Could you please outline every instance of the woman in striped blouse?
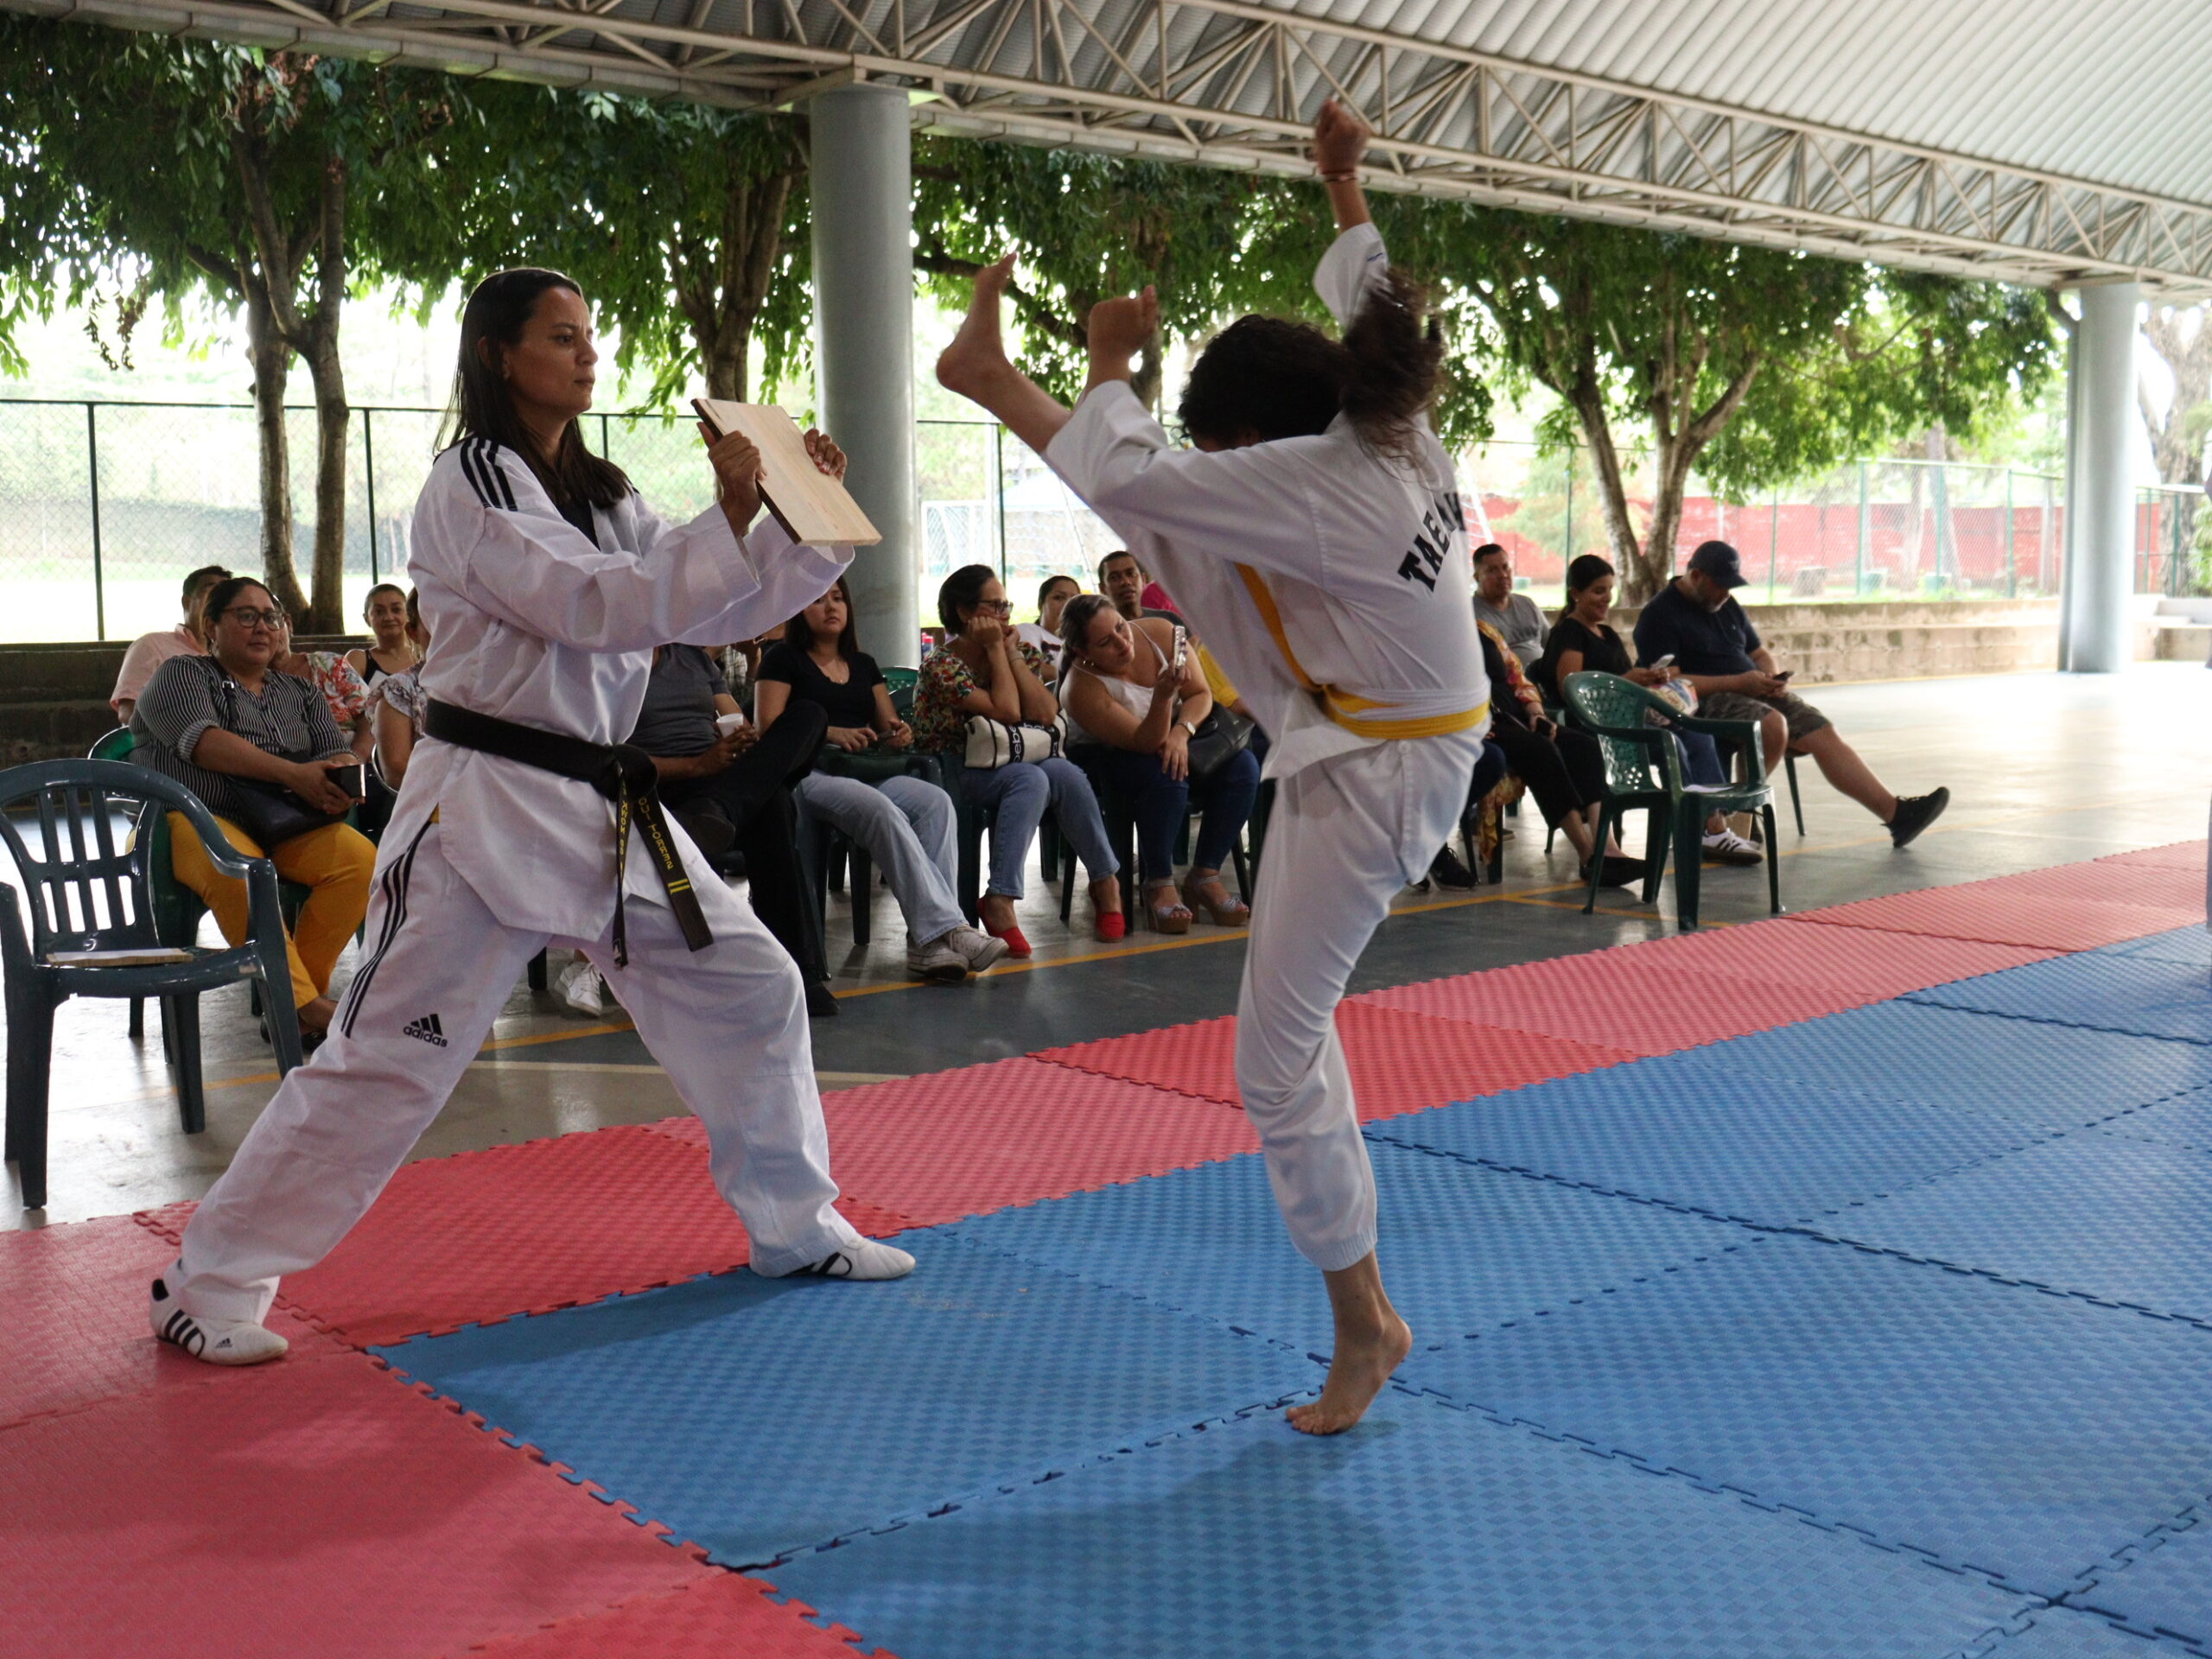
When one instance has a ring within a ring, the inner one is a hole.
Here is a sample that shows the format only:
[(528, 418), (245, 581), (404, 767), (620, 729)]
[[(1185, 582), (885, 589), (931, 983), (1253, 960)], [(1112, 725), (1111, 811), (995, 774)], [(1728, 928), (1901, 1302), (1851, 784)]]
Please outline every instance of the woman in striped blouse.
[[(312, 889), (288, 938), (290, 976), (304, 1045), (319, 1045), (336, 1010), (327, 989), (334, 963), (365, 915), (376, 853), (368, 840), (342, 821), (312, 829), (264, 849), (238, 825), (248, 783), (278, 785), (323, 812), (344, 813), (353, 803), (329, 772), (358, 760), (320, 690), (308, 681), (270, 667), (285, 645), (284, 615), (261, 583), (238, 576), (211, 589), (202, 613), (211, 655), (174, 657), (157, 671), (133, 709), (134, 760), (187, 785), (213, 811), (231, 845), (248, 856), (270, 856), (282, 878)], [(226, 939), (236, 945), (247, 937), (248, 902), (245, 881), (217, 872), (188, 819), (168, 815), (175, 878), (213, 911)]]

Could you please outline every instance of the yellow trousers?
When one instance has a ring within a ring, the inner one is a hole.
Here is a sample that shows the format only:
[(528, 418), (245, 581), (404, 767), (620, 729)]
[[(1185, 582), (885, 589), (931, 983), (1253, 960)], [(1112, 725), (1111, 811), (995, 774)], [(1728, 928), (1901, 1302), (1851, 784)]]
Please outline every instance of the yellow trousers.
[[(349, 825), (337, 823), (287, 840), (267, 853), (235, 823), (219, 817), (216, 821), (232, 849), (249, 857), (270, 856), (282, 879), (312, 889), (293, 927), (288, 931), (287, 948), (295, 1004), (301, 1007), (326, 994), (336, 961), (365, 916), (376, 858), (374, 845)], [(175, 812), (168, 817), (175, 878), (198, 896), (215, 917), (223, 937), (233, 946), (245, 942), (250, 929), (247, 883), (218, 872), (190, 822)]]

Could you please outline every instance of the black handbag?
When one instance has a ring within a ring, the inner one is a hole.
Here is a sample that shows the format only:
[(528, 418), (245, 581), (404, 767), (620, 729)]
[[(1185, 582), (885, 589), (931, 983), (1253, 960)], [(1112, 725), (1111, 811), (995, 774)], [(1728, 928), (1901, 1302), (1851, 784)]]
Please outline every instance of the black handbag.
[[(328, 825), (344, 822), (347, 815), (323, 813), (288, 787), (270, 782), (232, 776), (227, 779), (235, 793), (233, 819), (264, 850)], [(303, 759), (287, 755), (288, 760)]]
[(1194, 779), (1208, 777), (1249, 746), (1254, 723), (1227, 709), (1217, 708), (1210, 712), (1187, 745), (1188, 772)]

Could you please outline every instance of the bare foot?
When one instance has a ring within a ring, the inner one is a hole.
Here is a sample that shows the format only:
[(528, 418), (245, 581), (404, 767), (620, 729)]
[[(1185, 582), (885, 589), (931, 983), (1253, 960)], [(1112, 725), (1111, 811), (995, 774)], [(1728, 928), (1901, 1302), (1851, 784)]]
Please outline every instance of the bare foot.
[(1100, 915), (1118, 914), (1122, 909), (1120, 878), (1116, 875), (1090, 880), (1088, 890), (1095, 914)]
[(1011, 280), (1015, 257), (1010, 254), (977, 273), (969, 312), (952, 341), (937, 360), (937, 376), (943, 387), (974, 399), (1000, 375), (1012, 369), (1004, 350), (1000, 319), (1001, 301)]
[(326, 995), (318, 997), (296, 1008), (296, 1020), (303, 1032), (321, 1033), (327, 1032), (337, 1012), (337, 1005), (334, 1000)]
[(1016, 925), (1016, 912), (1012, 900), (1006, 896), (995, 893), (985, 893), (978, 903), (980, 918), (987, 926), (1002, 933)]
[(1412, 1333), (1407, 1323), (1392, 1311), (1381, 1328), (1361, 1338), (1349, 1339), (1340, 1331), (1321, 1398), (1314, 1403), (1290, 1408), (1285, 1415), (1292, 1426), (1303, 1433), (1320, 1436), (1340, 1433), (1357, 1423), (1386, 1382), (1411, 1351)]

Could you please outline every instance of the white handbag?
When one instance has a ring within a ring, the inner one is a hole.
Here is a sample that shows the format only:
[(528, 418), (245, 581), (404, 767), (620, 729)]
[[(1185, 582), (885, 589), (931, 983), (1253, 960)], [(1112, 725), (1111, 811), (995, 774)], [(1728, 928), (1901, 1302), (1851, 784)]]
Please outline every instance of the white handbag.
[(1050, 727), (1005, 722), (983, 715), (971, 715), (966, 721), (964, 764), (972, 769), (995, 770), (1015, 762), (1034, 764), (1062, 755), (1066, 747), (1065, 715), (1063, 712)]

